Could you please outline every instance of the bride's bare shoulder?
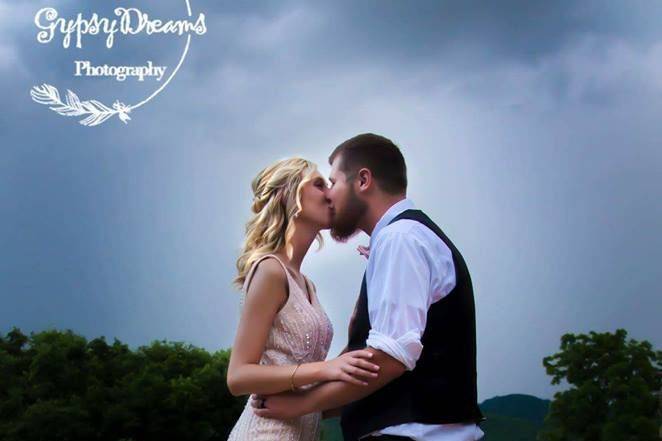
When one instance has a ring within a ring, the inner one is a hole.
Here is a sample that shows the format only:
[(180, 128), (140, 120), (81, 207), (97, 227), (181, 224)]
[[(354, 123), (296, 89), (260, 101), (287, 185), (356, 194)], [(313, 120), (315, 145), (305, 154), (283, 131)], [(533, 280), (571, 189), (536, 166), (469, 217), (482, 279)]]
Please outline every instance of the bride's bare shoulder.
[(267, 291), (273, 293), (276, 291), (281, 291), (286, 294), (287, 292), (287, 277), (285, 270), (275, 257), (266, 257), (257, 263), (254, 273), (249, 285), (248, 290), (249, 292), (258, 291)]
[(257, 308), (261, 310), (276, 312), (281, 310), (289, 297), (289, 290), (287, 276), (281, 264), (274, 258), (268, 257), (257, 263), (253, 277), (250, 281), (246, 294), (247, 300), (247, 304), (253, 304), (248, 308)]
[(270, 278), (270, 279), (286, 281), (286, 275), (282, 266), (275, 257), (268, 256), (264, 258), (259, 262), (257, 264), (255, 269), (254, 278), (256, 278), (260, 276), (264, 278)]

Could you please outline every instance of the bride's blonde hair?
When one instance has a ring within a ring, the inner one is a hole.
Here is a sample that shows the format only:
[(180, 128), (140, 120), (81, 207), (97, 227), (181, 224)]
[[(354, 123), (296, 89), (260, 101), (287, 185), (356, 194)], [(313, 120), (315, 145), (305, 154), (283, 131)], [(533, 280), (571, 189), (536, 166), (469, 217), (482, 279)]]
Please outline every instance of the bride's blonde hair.
[[(281, 160), (263, 169), (251, 182), (254, 197), (251, 209), (253, 214), (251, 218), (246, 225), (246, 233), (242, 251), (236, 263), (238, 274), (234, 281), (238, 287), (242, 287), (252, 264), (266, 254), (270, 254), (285, 248), (286, 253), (291, 259), (292, 247), (290, 242), (294, 232), (294, 224), (292, 220), (302, 211), (301, 200), (301, 190), (304, 184), (310, 181), (317, 168), (314, 163), (301, 158), (294, 158)], [(321, 234), (318, 233), (316, 238), (321, 248), (323, 242)]]

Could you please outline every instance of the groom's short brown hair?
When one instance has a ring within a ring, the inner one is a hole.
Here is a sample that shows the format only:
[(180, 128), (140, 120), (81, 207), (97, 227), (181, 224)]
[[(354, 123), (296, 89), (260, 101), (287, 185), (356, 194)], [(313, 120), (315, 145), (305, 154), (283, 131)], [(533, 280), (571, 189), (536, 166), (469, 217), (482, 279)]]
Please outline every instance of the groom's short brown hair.
[(360, 168), (368, 168), (381, 189), (386, 192), (392, 194), (405, 193), (407, 185), (406, 166), (404, 158), (398, 147), (390, 139), (371, 133), (363, 133), (345, 141), (336, 147), (329, 157), (329, 165), (339, 156), (340, 158), (339, 169), (349, 176), (353, 176)]

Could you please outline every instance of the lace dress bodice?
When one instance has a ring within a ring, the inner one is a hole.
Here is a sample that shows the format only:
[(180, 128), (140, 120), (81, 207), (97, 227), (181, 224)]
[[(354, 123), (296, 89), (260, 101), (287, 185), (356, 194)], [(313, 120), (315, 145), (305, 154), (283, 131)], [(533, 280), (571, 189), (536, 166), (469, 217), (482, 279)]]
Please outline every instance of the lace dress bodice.
[[(243, 306), (249, 283), (259, 262), (268, 257), (276, 258), (286, 273), (289, 289), (288, 300), (276, 315), (270, 331), (259, 363), (263, 365), (292, 365), (325, 360), (333, 337), (333, 327), (310, 283), (306, 283), (311, 299), (303, 290), (280, 259), (274, 255), (266, 255), (254, 263), (246, 278), (242, 292), (241, 309)], [(280, 420), (258, 417), (253, 411), (249, 397), (242, 413), (231, 432), (228, 441), (279, 441), (283, 440), (304, 441), (319, 441), (321, 411), (286, 420)], [(315, 385), (301, 386), (301, 390)]]

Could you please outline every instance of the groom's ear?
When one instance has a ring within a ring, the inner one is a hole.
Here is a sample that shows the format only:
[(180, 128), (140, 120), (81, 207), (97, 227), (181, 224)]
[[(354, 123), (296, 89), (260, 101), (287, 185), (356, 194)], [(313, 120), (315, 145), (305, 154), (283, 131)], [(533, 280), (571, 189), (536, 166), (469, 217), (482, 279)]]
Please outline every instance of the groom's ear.
[(362, 168), (358, 170), (356, 180), (359, 186), (359, 191), (363, 191), (368, 190), (371, 186), (373, 182), (373, 177), (371, 171), (367, 168)]

